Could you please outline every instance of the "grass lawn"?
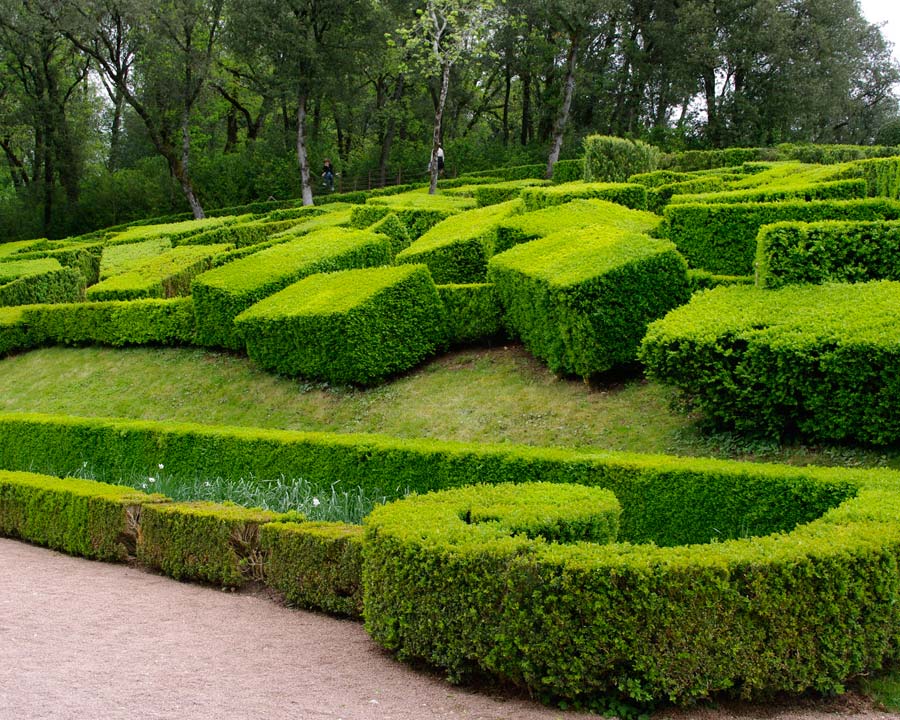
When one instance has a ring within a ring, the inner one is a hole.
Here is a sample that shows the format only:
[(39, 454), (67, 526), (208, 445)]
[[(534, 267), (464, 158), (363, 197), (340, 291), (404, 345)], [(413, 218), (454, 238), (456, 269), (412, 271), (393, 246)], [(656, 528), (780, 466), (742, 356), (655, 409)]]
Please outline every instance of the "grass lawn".
[(266, 373), (242, 356), (191, 349), (46, 348), (7, 358), (0, 365), (0, 412), (34, 412), (83, 416), (105, 416), (317, 431), (382, 433), (402, 437), (430, 437), (462, 441), (599, 448), (637, 452), (694, 455), (797, 464), (900, 467), (900, 451), (846, 447), (792, 445), (749, 441), (728, 434), (705, 434), (698, 420), (670, 409), (673, 393), (657, 383), (644, 380), (638, 370), (599, 385), (558, 378), (516, 344), (488, 349), (463, 350), (447, 354), (389, 383), (367, 390), (311, 384)]

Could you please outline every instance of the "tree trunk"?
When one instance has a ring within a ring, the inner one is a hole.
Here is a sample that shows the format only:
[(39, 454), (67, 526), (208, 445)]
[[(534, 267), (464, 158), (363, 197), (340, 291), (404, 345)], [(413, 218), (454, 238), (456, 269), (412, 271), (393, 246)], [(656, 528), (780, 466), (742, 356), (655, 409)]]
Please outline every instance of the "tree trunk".
[(185, 110), (182, 116), (181, 131), (182, 129), (182, 145), (179, 172), (176, 176), (181, 185), (182, 189), (189, 204), (194, 218), (202, 220), (205, 216), (202, 206), (196, 196), (190, 177), (190, 148), (189, 111)]
[(505, 66), (505, 74), (504, 97), (502, 113), (502, 134), (504, 147), (508, 146), (510, 134), (509, 121), (509, 110), (511, 94), (512, 76), (512, 71), (508, 57)]
[(703, 73), (703, 83), (707, 109), (707, 136), (712, 146), (718, 147), (719, 139), (719, 120), (717, 110), (715, 78), (715, 74), (713, 69), (709, 69)]
[(111, 94), (113, 102), (113, 111), (114, 111), (110, 133), (110, 146), (107, 167), (111, 172), (119, 168), (120, 163), (122, 128), (122, 122), (124, 106), (124, 97), (120, 89), (117, 86)]
[(545, 175), (548, 179), (552, 177), (554, 167), (560, 155), (565, 129), (568, 119), (575, 87), (575, 67), (579, 41), (578, 33), (572, 33), (569, 38), (570, 44), (567, 56), (563, 103), (555, 122), (551, 150), (549, 156)]
[[(387, 169), (392, 144), (396, 130), (396, 118), (390, 113), (386, 123), (379, 161), (379, 172), (380, 184), (383, 188), (386, 185)], [(405, 78), (402, 73), (398, 78), (394, 93), (392, 99), (394, 103), (398, 103), (402, 96)]]
[(521, 74), (522, 86), (522, 111), (520, 141), (521, 146), (526, 146), (532, 137), (531, 96), (531, 72), (527, 70)]
[(441, 142), (441, 127), (445, 102), (448, 93), (451, 65), (447, 61), (443, 65), (441, 86), (440, 93), (436, 107), (435, 114), (433, 136), (433, 142), (430, 167), (431, 176), (429, 190), (429, 194), (435, 194), (436, 190), (439, 171), (438, 164), (438, 152)]
[(306, 144), (305, 129), (307, 110), (307, 93), (301, 92), (298, 99), (297, 126), (297, 141), (296, 146), (298, 162), (301, 176), (301, 193), (303, 206), (310, 206), (314, 204), (310, 182), (310, 171)]
[(2, 148), (9, 164), (12, 181), (15, 188), (23, 188), (29, 184), (29, 179), (26, 167), (20, 158), (14, 152), (9, 138), (4, 138), (0, 140), (0, 148)]

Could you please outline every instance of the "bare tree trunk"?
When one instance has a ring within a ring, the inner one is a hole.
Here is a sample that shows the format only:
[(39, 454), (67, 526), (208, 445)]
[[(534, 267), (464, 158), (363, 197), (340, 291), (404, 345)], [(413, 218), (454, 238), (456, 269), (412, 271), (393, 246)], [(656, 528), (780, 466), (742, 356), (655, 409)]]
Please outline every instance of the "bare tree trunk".
[(525, 147), (533, 136), (531, 102), (531, 74), (529, 69), (521, 74), (522, 86), (522, 112), (521, 123), (520, 144)]
[[(396, 119), (392, 115), (387, 119), (381, 150), (379, 162), (379, 172), (380, 184), (383, 188), (386, 184), (387, 169), (392, 145), (396, 129)], [(394, 93), (392, 99), (396, 104), (402, 98), (405, 77), (401, 74), (398, 78)]]
[(548, 179), (552, 177), (554, 167), (560, 155), (565, 129), (570, 111), (575, 87), (575, 65), (579, 41), (578, 33), (571, 33), (570, 38), (570, 44), (567, 56), (563, 103), (556, 120), (554, 128), (552, 145), (545, 175)]
[(433, 135), (433, 142), (430, 167), (431, 174), (429, 194), (435, 194), (436, 190), (439, 171), (438, 164), (438, 152), (441, 142), (441, 127), (445, 102), (448, 92), (451, 66), (450, 63), (445, 62), (443, 66), (440, 95), (436, 106)]
[(182, 143), (180, 163), (180, 174), (176, 174), (176, 177), (179, 181), (190, 206), (194, 219), (203, 219), (205, 216), (202, 206), (196, 196), (190, 177), (190, 172), (189, 168), (190, 160), (190, 135), (189, 124), (190, 116), (187, 110), (182, 115)]
[(310, 172), (305, 135), (305, 129), (307, 110), (307, 93), (301, 92), (298, 99), (297, 126), (297, 141), (296, 145), (298, 162), (301, 176), (301, 184), (302, 206), (310, 206), (314, 204), (310, 182)]
[(124, 97), (120, 89), (117, 87), (113, 90), (106, 88), (113, 102), (113, 109), (114, 111), (110, 134), (110, 145), (107, 166), (110, 171), (118, 169), (120, 163), (122, 127), (122, 123), (124, 106)]
[(14, 152), (9, 138), (0, 138), (0, 146), (6, 155), (9, 166), (14, 188), (23, 188), (29, 184), (29, 179), (27, 169), (22, 161)]
[(509, 118), (509, 111), (511, 94), (512, 76), (512, 71), (508, 55), (505, 65), (505, 74), (504, 97), (502, 113), (502, 134), (504, 147), (508, 146), (510, 137)]

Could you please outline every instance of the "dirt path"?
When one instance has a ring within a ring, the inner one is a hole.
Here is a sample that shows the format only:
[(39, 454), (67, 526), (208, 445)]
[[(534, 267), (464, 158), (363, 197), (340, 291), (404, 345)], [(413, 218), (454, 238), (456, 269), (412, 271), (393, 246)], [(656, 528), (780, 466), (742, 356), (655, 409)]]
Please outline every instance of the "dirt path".
[[(294, 720), (572, 720), (591, 717), (542, 707), (522, 699), (481, 694), (449, 686), (438, 678), (412, 670), (395, 661), (370, 642), (360, 624), (285, 608), (260, 595), (226, 593), (205, 587), (180, 583), (130, 567), (92, 562), (0, 538), (0, 716), (3, 720), (140, 718)], [(782, 720), (871, 719), (896, 717), (877, 712), (857, 697), (826, 704), (772, 708), (748, 706), (658, 715), (688, 720), (770, 717)]]

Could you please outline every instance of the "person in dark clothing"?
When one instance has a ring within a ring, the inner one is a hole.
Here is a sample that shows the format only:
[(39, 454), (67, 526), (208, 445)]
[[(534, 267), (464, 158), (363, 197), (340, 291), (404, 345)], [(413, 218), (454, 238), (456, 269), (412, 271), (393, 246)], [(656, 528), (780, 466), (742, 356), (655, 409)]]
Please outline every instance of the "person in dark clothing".
[(330, 192), (334, 190), (334, 169), (330, 159), (326, 158), (324, 161), (322, 176), (323, 180), (323, 186)]

